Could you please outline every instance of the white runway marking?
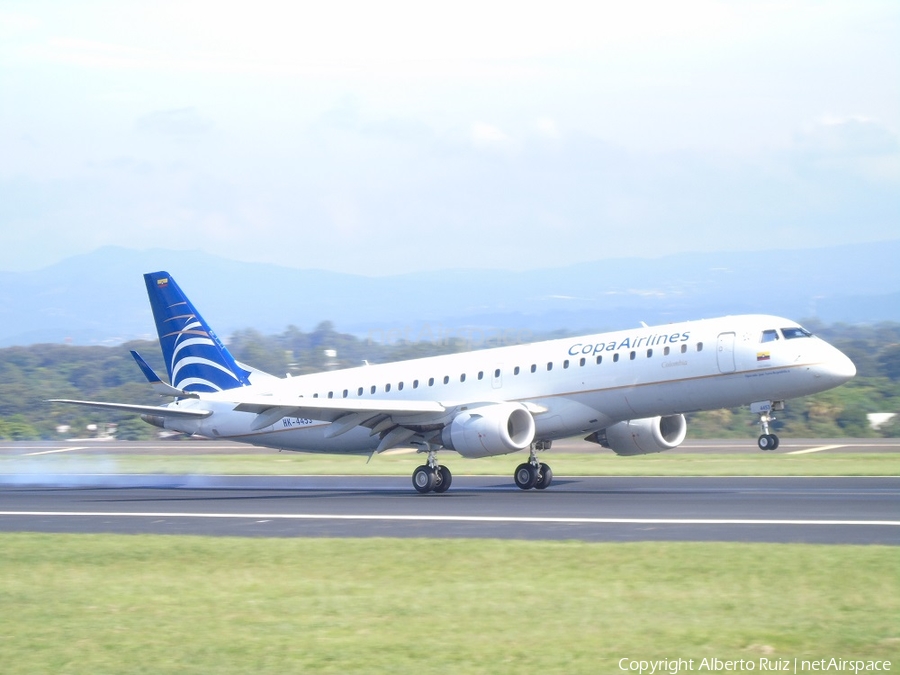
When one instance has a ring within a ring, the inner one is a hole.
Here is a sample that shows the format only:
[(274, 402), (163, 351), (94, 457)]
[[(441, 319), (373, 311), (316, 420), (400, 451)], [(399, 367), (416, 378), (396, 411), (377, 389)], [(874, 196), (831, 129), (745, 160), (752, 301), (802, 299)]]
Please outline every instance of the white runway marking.
[(871, 526), (900, 527), (900, 521), (858, 520), (748, 519), (676, 519), (654, 518), (611, 518), (483, 516), (333, 514), (277, 514), (253, 513), (117, 512), (63, 511), (0, 511), (0, 516), (69, 517), (130, 518), (176, 518), (270, 520), (308, 520), (411, 522), (493, 523), (590, 525), (595, 524), (682, 525), (768, 525), (791, 526), (803, 525), (834, 526)]
[(81, 446), (79, 447), (68, 447), (59, 449), (49, 450), (37, 452), (25, 453), (20, 456), (33, 456), (60, 453), (88, 449), (86, 446)]
[(805, 454), (814, 453), (846, 447), (845, 445), (824, 445), (826, 446), (821, 446), (803, 450), (789, 452), (784, 454), (794, 455), (798, 455)]

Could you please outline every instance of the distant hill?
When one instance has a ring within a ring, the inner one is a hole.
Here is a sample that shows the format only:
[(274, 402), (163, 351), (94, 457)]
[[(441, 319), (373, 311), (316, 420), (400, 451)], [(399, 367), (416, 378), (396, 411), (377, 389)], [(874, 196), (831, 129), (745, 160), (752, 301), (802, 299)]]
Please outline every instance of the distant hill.
[(508, 331), (512, 339), (539, 332), (617, 329), (637, 325), (751, 312), (773, 313), (797, 319), (815, 317), (826, 323), (900, 321), (900, 239), (887, 242), (805, 250), (680, 254), (661, 257), (603, 260), (544, 270), (514, 271), (462, 269), (376, 277), (239, 262), (197, 252), (103, 248), (34, 272), (0, 272), (0, 346), (70, 341), (76, 344), (113, 344), (131, 339), (156, 337), (141, 274), (163, 268), (170, 272), (224, 339), (238, 329), (254, 328), (265, 333), (280, 333), (290, 324), (309, 331), (323, 320), (331, 320), (339, 330), (382, 341), (403, 337), (413, 340), (461, 336), (475, 341)]

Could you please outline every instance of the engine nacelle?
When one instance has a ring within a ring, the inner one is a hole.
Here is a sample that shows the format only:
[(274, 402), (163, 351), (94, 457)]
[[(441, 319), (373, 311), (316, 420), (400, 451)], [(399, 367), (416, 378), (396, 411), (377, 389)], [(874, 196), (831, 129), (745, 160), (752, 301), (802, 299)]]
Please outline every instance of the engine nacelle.
[(454, 450), (465, 457), (476, 458), (512, 453), (529, 447), (535, 437), (535, 424), (531, 413), (519, 403), (501, 403), (484, 406), (461, 412), (441, 431), (441, 442), (444, 447)]
[(612, 450), (619, 455), (628, 456), (656, 453), (677, 447), (683, 442), (686, 434), (686, 420), (682, 414), (668, 416), (638, 419), (620, 422), (588, 436), (585, 440), (597, 443)]

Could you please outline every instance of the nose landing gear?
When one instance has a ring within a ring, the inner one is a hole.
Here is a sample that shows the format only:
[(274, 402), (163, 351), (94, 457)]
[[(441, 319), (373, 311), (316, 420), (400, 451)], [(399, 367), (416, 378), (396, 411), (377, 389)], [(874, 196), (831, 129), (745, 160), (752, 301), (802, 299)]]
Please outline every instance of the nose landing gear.
[(764, 401), (751, 404), (751, 411), (759, 415), (759, 422), (762, 432), (758, 439), (757, 443), (760, 450), (767, 451), (773, 451), (777, 449), (779, 445), (779, 439), (777, 435), (769, 432), (769, 423), (777, 419), (769, 413), (773, 410), (784, 410), (784, 401), (778, 401), (772, 402), (768, 401)]

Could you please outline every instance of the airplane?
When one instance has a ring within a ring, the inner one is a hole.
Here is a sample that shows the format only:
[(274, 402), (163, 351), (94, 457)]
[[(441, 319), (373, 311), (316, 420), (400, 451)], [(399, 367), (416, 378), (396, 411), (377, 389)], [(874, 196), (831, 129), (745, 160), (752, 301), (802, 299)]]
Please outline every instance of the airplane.
[(514, 481), (521, 490), (546, 489), (554, 479), (551, 468), (536, 456), (556, 440), (578, 436), (627, 457), (675, 449), (687, 436), (685, 413), (749, 405), (762, 427), (757, 443), (760, 450), (775, 450), (780, 440), (768, 427), (786, 400), (835, 388), (854, 377), (857, 369), (847, 356), (793, 321), (770, 315), (740, 315), (640, 328), (280, 378), (237, 362), (168, 272), (145, 273), (144, 278), (170, 382), (164, 382), (136, 351), (131, 353), (155, 392), (175, 400), (158, 406), (60, 399), (50, 401), (137, 413), (149, 424), (180, 433), (294, 451), (372, 455), (402, 446), (414, 448), (428, 457), (412, 474), (413, 487), (420, 493), (446, 493), (453, 475), (437, 458), (438, 451), (451, 450), (468, 459), (529, 451), (529, 458), (515, 468)]

